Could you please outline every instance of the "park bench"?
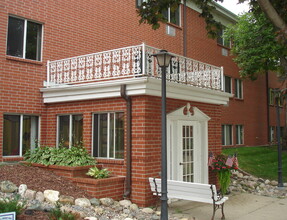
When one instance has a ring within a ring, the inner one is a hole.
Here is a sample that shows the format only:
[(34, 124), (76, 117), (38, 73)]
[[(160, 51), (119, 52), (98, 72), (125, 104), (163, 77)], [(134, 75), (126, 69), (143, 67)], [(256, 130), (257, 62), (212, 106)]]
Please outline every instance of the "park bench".
[[(179, 181), (171, 180), (167, 180), (168, 199), (173, 198), (186, 200), (198, 202), (207, 203), (213, 204), (213, 212), (211, 220), (213, 220), (215, 215), (216, 210), (221, 209), (222, 211), (222, 218), (220, 219), (225, 219), (224, 210), (224, 204), (228, 199), (228, 197), (223, 197), (217, 194), (215, 185), (209, 184), (194, 183), (188, 182)], [(152, 191), (154, 195), (161, 196), (161, 179), (149, 177), (149, 182), (151, 187), (151, 191)]]

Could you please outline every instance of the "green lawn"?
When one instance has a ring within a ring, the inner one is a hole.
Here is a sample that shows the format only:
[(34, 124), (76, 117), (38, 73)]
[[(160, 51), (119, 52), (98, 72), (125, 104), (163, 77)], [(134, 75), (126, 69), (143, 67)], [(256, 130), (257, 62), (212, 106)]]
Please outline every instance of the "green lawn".
[[(272, 180), (278, 180), (278, 159), (277, 146), (272, 147), (245, 147), (229, 149), (224, 149), (223, 154), (231, 154), (238, 153), (239, 168), (255, 176), (264, 178)], [(287, 182), (287, 152), (282, 152), (282, 168), (283, 182)]]

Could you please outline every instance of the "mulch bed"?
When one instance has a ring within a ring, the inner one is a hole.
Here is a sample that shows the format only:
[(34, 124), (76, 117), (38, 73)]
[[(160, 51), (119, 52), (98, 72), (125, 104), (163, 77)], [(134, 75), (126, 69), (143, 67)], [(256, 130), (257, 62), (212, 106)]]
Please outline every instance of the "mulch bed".
[[(29, 189), (42, 192), (47, 189), (52, 190), (60, 191), (60, 195), (65, 195), (72, 196), (76, 199), (77, 198), (91, 198), (87, 192), (78, 187), (70, 181), (56, 175), (50, 171), (45, 170), (40, 168), (19, 164), (15, 164), (11, 165), (10, 164), (6, 165), (0, 166), (0, 182), (5, 181), (3, 180), (8, 180), (12, 182), (18, 186), (21, 184), (26, 184)], [(47, 213), (39, 211), (27, 212), (27, 211), (17, 217), (17, 220), (49, 220)]]

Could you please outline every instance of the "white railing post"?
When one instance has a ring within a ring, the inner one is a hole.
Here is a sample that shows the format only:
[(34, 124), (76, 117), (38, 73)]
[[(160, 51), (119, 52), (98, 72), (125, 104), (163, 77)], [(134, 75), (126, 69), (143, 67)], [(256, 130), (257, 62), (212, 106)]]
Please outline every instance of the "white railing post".
[(221, 66), (221, 91), (224, 91), (224, 68), (225, 67)]
[(48, 59), (47, 64), (47, 82), (46, 86), (49, 87), (50, 83), (50, 62)]
[(146, 54), (145, 47), (145, 43), (142, 43), (142, 75), (146, 75)]

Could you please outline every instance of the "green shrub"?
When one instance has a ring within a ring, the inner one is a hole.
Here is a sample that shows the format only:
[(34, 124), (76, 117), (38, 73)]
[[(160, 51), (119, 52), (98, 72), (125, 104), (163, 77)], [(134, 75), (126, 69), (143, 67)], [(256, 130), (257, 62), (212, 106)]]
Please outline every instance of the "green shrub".
[(4, 198), (0, 200), (0, 213), (12, 212), (16, 212), (16, 215), (18, 215), (22, 213), (25, 207), (25, 202), (21, 202), (19, 196), (17, 196), (13, 198)]
[(79, 219), (79, 216), (76, 215), (65, 211), (63, 211), (60, 209), (60, 205), (58, 203), (55, 208), (51, 210), (48, 216), (49, 218), (49, 220), (75, 220)]
[(95, 165), (96, 163), (95, 159), (93, 158), (83, 146), (74, 146), (70, 148), (61, 147), (57, 148), (53, 147), (39, 147), (31, 151), (31, 150), (27, 151), (24, 155), (24, 160), (31, 163), (36, 163), (46, 165), (73, 166), (78, 166)]
[(89, 176), (90, 176), (96, 179), (100, 179), (107, 178), (109, 177), (111, 172), (106, 169), (98, 169), (97, 167), (93, 167), (89, 169), (88, 173), (85, 174)]

